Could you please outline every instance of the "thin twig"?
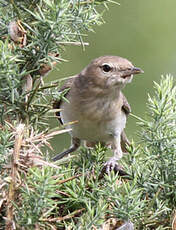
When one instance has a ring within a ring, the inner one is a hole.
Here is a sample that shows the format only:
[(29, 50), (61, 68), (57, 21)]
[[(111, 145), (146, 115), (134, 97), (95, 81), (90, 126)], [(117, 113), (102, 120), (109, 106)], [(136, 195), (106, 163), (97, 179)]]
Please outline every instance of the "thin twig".
[(57, 44), (64, 45), (71, 45), (80, 46), (84, 45), (85, 46), (89, 46), (89, 43), (83, 42), (84, 43), (78, 42), (57, 42)]
[(82, 176), (82, 174), (77, 174), (79, 175), (73, 176), (72, 177), (62, 180), (58, 181), (57, 185), (58, 184), (62, 184), (72, 180), (76, 178), (80, 178), (78, 177)]
[(82, 212), (86, 209), (84, 208), (77, 210), (63, 217), (59, 217), (48, 219), (42, 219), (42, 221), (49, 222), (57, 222), (60, 221), (58, 222), (65, 220), (73, 218), (73, 217)]

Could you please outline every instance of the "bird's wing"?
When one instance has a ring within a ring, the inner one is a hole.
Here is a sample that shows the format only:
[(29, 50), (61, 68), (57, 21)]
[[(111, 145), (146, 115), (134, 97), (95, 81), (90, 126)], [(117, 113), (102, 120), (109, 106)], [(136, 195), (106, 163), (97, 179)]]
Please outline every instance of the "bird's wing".
[[(73, 83), (76, 76), (72, 76), (74, 77), (71, 77), (65, 81), (64, 85), (59, 89), (59, 93), (63, 93), (66, 89), (66, 91), (64, 95), (65, 98), (69, 92), (69, 90), (71, 87)], [(53, 106), (54, 109), (60, 109), (61, 103), (62, 105), (63, 99), (61, 98), (58, 100), (54, 101)], [(60, 111), (58, 111), (57, 113), (56, 111), (56, 116), (57, 116), (59, 121), (60, 121), (61, 124), (63, 124), (63, 123), (60, 116)]]
[[(125, 146), (130, 145), (130, 143), (126, 135), (124, 129), (121, 134), (121, 147), (123, 152), (128, 152), (127, 147)], [(127, 117), (131, 111), (131, 108), (125, 96), (122, 94), (123, 98), (123, 101), (122, 110), (126, 115)]]
[(127, 153), (128, 152), (127, 147), (128, 146), (132, 145), (131, 144), (126, 135), (124, 129), (121, 134), (121, 148), (124, 153)]
[(123, 98), (123, 100), (122, 111), (127, 115), (129, 115), (130, 111), (131, 113), (131, 108), (125, 96), (122, 94)]

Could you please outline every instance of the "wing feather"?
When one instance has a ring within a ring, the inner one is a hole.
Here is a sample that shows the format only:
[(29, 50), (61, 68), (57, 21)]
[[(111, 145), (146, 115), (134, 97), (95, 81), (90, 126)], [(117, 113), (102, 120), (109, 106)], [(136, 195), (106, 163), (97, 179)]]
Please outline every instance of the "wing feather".
[(122, 94), (123, 98), (123, 103), (122, 108), (123, 112), (127, 115), (129, 115), (130, 111), (131, 113), (131, 108), (125, 96)]
[[(73, 83), (76, 76), (72, 76), (74, 77), (71, 77), (65, 81), (64, 85), (59, 89), (59, 92), (62, 93), (66, 90), (67, 90), (65, 94), (64, 93), (64, 97), (68, 97), (67, 96), (69, 92), (69, 88), (70, 89)], [(55, 101), (54, 100), (53, 107), (55, 109), (60, 109), (60, 107), (63, 101), (63, 98), (60, 99)], [(63, 124), (62, 120), (60, 116), (60, 111), (58, 111), (57, 113), (56, 111), (56, 116), (57, 116), (59, 121), (60, 121), (61, 124)]]

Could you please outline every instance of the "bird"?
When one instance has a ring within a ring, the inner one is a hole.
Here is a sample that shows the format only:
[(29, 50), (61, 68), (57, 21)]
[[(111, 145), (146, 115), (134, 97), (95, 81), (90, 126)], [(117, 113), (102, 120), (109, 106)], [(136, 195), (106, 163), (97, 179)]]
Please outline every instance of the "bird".
[(82, 141), (85, 141), (87, 147), (94, 147), (97, 143), (101, 143), (104, 146), (109, 146), (113, 152), (113, 156), (105, 163), (107, 171), (111, 171), (116, 166), (126, 150), (126, 145), (130, 144), (127, 138), (124, 130), (126, 125), (126, 121), (128, 116), (131, 111), (131, 108), (127, 100), (122, 91), (126, 84), (131, 82), (133, 78), (133, 75), (139, 74), (144, 72), (141, 68), (135, 67), (128, 59), (117, 56), (108, 55), (99, 57), (93, 60), (78, 74), (68, 79), (60, 89), (60, 93), (66, 92), (64, 96), (67, 100), (60, 99), (55, 101), (53, 105), (54, 109), (60, 109), (56, 114), (61, 124), (64, 124), (67, 128), (71, 129), (70, 133), (71, 137), (71, 146), (65, 151), (55, 156), (52, 160), (56, 161), (77, 150), (80, 146)]

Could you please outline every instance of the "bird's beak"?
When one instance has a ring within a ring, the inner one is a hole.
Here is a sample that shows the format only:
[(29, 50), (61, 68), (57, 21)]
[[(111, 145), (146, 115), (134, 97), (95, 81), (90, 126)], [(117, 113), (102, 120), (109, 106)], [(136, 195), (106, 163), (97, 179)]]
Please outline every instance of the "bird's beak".
[(131, 71), (131, 74), (138, 74), (143, 73), (145, 72), (141, 69), (137, 67), (133, 67)]
[(143, 73), (145, 72), (141, 69), (137, 67), (134, 67), (132, 68), (122, 72), (122, 76), (120, 77), (125, 78), (132, 76), (131, 75)]

